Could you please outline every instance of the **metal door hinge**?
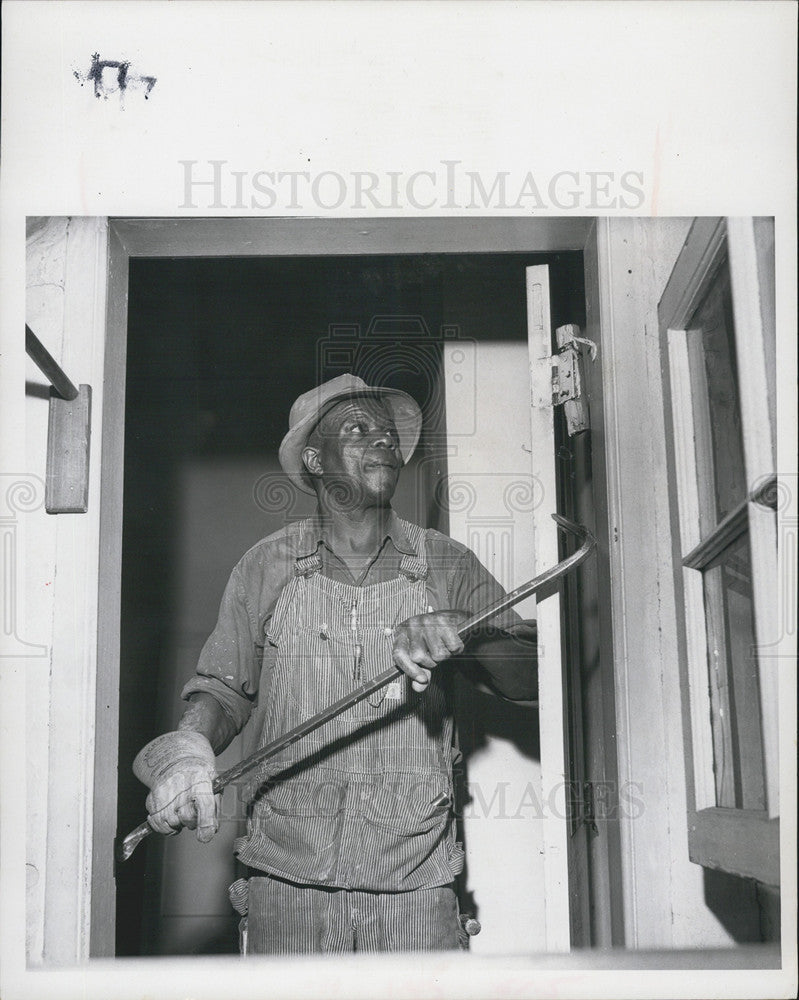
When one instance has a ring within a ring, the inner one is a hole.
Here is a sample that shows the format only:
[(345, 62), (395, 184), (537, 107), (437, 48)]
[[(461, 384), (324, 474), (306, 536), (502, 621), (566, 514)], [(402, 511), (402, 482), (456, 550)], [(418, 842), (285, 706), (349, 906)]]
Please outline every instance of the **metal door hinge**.
[(572, 436), (589, 428), (589, 412), (582, 386), (582, 358), (580, 345), (588, 345), (591, 361), (595, 361), (597, 354), (597, 346), (594, 342), (579, 336), (580, 328), (574, 324), (567, 324), (555, 330), (558, 347), (558, 353), (548, 358), (540, 359), (538, 363), (551, 368), (550, 395), (540, 392), (534, 396), (533, 405), (539, 408), (552, 408), (563, 404), (566, 419), (568, 434)]

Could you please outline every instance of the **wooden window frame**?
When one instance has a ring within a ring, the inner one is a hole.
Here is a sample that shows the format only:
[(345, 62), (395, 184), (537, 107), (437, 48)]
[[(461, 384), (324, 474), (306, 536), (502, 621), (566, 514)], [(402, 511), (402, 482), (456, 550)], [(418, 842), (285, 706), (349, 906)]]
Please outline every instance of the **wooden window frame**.
[[(666, 417), (668, 469), (676, 594), (684, 614), (678, 624), (688, 812), (689, 855), (693, 863), (779, 885), (779, 840), (778, 707), (776, 661), (760, 652), (776, 633), (777, 583), (776, 513), (763, 503), (764, 484), (774, 484), (776, 464), (770, 337), (775, 336), (762, 302), (773, 266), (757, 230), (769, 220), (699, 218), (694, 221), (664, 291), (658, 309)], [(746, 522), (750, 544), (764, 758), (766, 809), (761, 811), (717, 807), (714, 775), (705, 612), (701, 569), (710, 548), (700, 537), (700, 493), (697, 478), (697, 452), (702, 446), (695, 432), (688, 325), (726, 252), (729, 257), (746, 479), (750, 489), (746, 500), (716, 527), (711, 547), (718, 548), (718, 534), (728, 539)]]

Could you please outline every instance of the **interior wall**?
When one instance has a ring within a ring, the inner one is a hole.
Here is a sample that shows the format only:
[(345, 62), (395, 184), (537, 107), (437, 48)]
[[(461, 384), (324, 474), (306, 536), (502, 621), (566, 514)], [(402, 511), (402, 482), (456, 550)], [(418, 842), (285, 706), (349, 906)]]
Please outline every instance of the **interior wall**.
[[(466, 795), (462, 811), (469, 886), (483, 930), (471, 943), (472, 950), (483, 955), (546, 951), (543, 855), (543, 801), (537, 707), (509, 706), (462, 683), (459, 689), (462, 720), (460, 738), (465, 760)], [(447, 416), (452, 442), (449, 456), (450, 530), (453, 537), (470, 546), (508, 591), (535, 573), (532, 539), (532, 504), (542, 502), (532, 481), (530, 468), (531, 436), (529, 413), (528, 347), (525, 340), (475, 343), (477, 379), (474, 392), (462, 384), (448, 385)], [(535, 597), (516, 607), (522, 617), (535, 618)], [(456, 348), (448, 348), (444, 360), (450, 362)], [(473, 420), (473, 434), (462, 434)]]

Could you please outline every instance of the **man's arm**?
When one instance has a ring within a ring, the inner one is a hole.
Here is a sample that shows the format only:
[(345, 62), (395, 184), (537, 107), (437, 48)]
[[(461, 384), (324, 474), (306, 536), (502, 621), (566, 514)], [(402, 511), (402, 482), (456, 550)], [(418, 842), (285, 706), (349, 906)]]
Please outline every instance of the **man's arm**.
[(182, 691), (188, 705), (175, 731), (163, 734), (146, 745), (137, 756), (133, 766), (134, 773), (150, 790), (146, 803), (149, 824), (158, 832), (168, 834), (184, 827), (196, 830), (200, 841), (209, 841), (218, 829), (218, 797), (213, 794), (212, 784), (216, 774), (215, 757), (225, 749), (247, 721), (253, 704), (248, 692), (257, 690), (259, 667), (255, 644), (256, 628), (246, 604), (238, 567), (231, 576), (222, 599), (217, 625), (202, 650), (196, 673)]
[(465, 673), (476, 683), (483, 683), (493, 692), (514, 701), (535, 701), (538, 695), (537, 638), (535, 623), (524, 623), (513, 610), (508, 610), (470, 636), (465, 648), (457, 633), (458, 626), (471, 615), (478, 613), (506, 594), (500, 584), (469, 549), (438, 533), (434, 533), (433, 545), (427, 548), (434, 569), (445, 573), (448, 581), (446, 598), (451, 608), (464, 609), (460, 611), (440, 611), (413, 617), (395, 629), (394, 662), (410, 676), (415, 690), (424, 690), (430, 679), (430, 672), (436, 665), (453, 656), (458, 656)]
[[(538, 695), (537, 629), (534, 622), (523, 622), (512, 608), (486, 623), (469, 639), (461, 666), (474, 682), (484, 684), (495, 693), (514, 701), (535, 701)], [(453, 567), (449, 592), (451, 607), (462, 608), (471, 615), (479, 612), (505, 596), (505, 590), (470, 549), (465, 549)]]
[(182, 827), (197, 830), (198, 839), (205, 842), (211, 839), (217, 831), (219, 796), (214, 796), (212, 784), (216, 775), (215, 756), (225, 749), (238, 731), (237, 724), (213, 696), (204, 692), (193, 693), (176, 731), (163, 734), (145, 746), (136, 757), (133, 767), (135, 775), (151, 789), (146, 801), (149, 824), (158, 832), (165, 834), (176, 832)]
[(516, 701), (535, 701), (538, 695), (537, 651), (534, 625), (520, 622), (502, 629), (484, 626), (464, 644), (457, 633), (458, 626), (469, 617), (465, 612), (441, 611), (412, 617), (395, 629), (394, 660), (397, 666), (410, 676), (414, 690), (423, 691), (430, 682), (432, 670), (440, 663), (454, 656), (459, 657), (473, 681), (482, 681), (503, 697)]
[(506, 629), (483, 629), (468, 642), (464, 651), (463, 666), (473, 681), (486, 683), (493, 691), (510, 700), (517, 701), (536, 701), (538, 697), (537, 633), (534, 622), (520, 622), (515, 626), (510, 626)]
[(235, 722), (218, 701), (210, 694), (201, 691), (192, 693), (189, 697), (189, 703), (178, 725), (178, 731), (193, 731), (202, 735), (207, 739), (216, 755), (221, 754), (237, 734), (238, 730)]

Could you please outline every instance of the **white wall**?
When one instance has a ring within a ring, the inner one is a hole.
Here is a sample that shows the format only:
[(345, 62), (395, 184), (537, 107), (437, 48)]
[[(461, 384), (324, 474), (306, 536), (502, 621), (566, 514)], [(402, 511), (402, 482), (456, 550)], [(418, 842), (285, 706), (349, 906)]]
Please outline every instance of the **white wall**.
[[(531, 504), (541, 499), (532, 491), (527, 499), (522, 495), (531, 485), (528, 350), (526, 342), (480, 342), (473, 330), (476, 341), (476, 383), (451, 377), (459, 366), (453, 354), (464, 349), (461, 345), (447, 346), (444, 351), (450, 497), (449, 534), (468, 545), (508, 590), (534, 576)], [(472, 719), (459, 719), (459, 728), (472, 727), (479, 748), (469, 757), (467, 777), (473, 798), (464, 815), (469, 889), (473, 892), (483, 930), (471, 942), (471, 951), (480, 954), (506, 954), (545, 950), (543, 878), (540, 762), (530, 755), (537, 752), (537, 710), (522, 710), (488, 698), (471, 700)], [(516, 607), (522, 617), (535, 617), (534, 597)], [(516, 482), (523, 485), (514, 495), (506, 493)]]
[(63, 217), (32, 226), (27, 246), (27, 288), (26, 321), (75, 385), (86, 383), (92, 387), (92, 416), (88, 513), (48, 515), (43, 507), (48, 421), (47, 381), (32, 362), (27, 363), (25, 475), (20, 478), (37, 492), (32, 511), (17, 516), (24, 560), (24, 614), (20, 634), (27, 641), (42, 645), (41, 653), (24, 659), (26, 696), (24, 753), (26, 776), (27, 951), (29, 964), (73, 962), (88, 956), (90, 911), (95, 699), (100, 502), (100, 459), (105, 333), (106, 219)]

